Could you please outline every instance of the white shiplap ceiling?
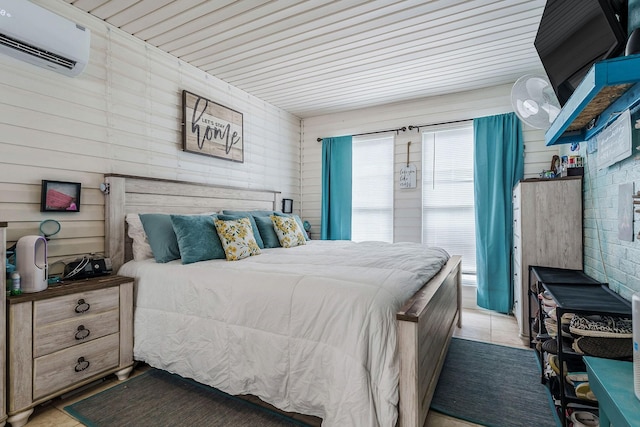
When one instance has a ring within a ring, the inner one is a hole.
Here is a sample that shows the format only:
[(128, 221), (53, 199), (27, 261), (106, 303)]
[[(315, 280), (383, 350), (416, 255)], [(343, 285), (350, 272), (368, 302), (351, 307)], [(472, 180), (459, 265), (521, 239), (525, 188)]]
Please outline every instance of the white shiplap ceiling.
[(301, 118), (510, 83), (525, 74), (544, 72), (533, 43), (546, 0), (383, 0), (371, 1), (351, 0), (337, 1), (315, 0), (65, 0), (75, 6), (237, 87)]

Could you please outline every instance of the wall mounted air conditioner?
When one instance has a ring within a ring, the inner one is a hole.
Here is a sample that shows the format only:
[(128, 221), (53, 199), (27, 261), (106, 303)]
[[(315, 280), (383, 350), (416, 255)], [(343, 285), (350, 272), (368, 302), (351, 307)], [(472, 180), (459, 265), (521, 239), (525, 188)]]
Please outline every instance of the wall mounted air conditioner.
[(38, 66), (52, 70), (68, 76), (76, 76), (84, 70), (89, 60), (90, 44), (90, 30), (76, 24), (69, 20), (26, 0), (0, 0), (0, 52)]

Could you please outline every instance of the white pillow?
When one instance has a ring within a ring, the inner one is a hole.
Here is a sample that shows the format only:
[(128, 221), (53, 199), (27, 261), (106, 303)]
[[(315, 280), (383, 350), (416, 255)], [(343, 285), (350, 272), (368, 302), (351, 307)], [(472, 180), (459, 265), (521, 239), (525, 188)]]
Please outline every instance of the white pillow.
[(126, 214), (126, 221), (128, 225), (128, 235), (133, 241), (132, 247), (133, 257), (134, 261), (140, 261), (153, 258), (153, 253), (146, 234), (139, 216), (138, 214)]

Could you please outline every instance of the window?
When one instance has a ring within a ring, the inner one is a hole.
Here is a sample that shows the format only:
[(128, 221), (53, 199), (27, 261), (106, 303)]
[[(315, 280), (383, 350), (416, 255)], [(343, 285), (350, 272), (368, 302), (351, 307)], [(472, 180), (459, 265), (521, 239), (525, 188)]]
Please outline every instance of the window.
[(393, 135), (369, 135), (353, 137), (352, 149), (352, 240), (357, 241), (371, 240), (393, 242), (393, 205), (394, 139)]
[(473, 124), (469, 123), (460, 126), (434, 129), (423, 133), (423, 173), (422, 177), (423, 191), (422, 240), (425, 245), (442, 247), (452, 255), (461, 255), (463, 260), (463, 273), (474, 275), (470, 279), (475, 280), (476, 266), (475, 224), (474, 200)]

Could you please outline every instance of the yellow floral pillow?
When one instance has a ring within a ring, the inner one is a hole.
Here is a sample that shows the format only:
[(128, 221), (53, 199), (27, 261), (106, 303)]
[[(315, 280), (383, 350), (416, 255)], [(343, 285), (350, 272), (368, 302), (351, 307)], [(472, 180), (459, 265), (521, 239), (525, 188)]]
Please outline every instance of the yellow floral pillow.
[(306, 240), (294, 217), (288, 217), (272, 215), (270, 217), (272, 221), (281, 246), (285, 248), (288, 248), (306, 244)]
[(231, 261), (240, 260), (247, 257), (260, 254), (261, 251), (255, 239), (251, 224), (248, 218), (243, 218), (232, 220), (221, 220), (216, 218), (214, 221), (217, 233), (219, 237), (226, 255), (226, 260)]

